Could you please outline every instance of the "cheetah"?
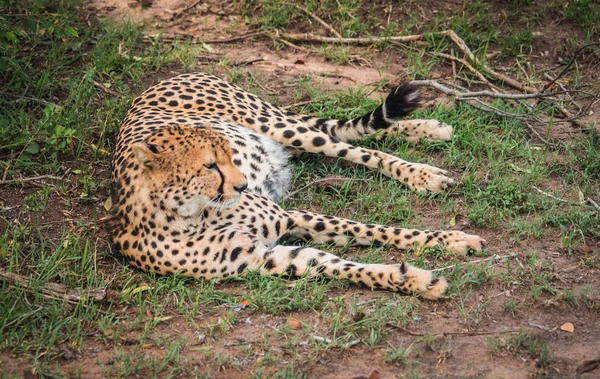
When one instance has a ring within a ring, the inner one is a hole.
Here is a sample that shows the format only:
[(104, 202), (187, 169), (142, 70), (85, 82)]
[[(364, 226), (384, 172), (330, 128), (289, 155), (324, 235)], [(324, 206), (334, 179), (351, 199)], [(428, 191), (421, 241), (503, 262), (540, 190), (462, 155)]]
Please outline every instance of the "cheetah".
[(443, 245), (449, 250), (464, 254), (470, 249), (481, 250), (484, 246), (484, 239), (458, 231), (425, 231), (362, 223), (307, 211), (284, 210), (277, 204), (286, 196), (291, 178), (290, 152), (310, 152), (343, 159), (378, 170), (417, 191), (440, 191), (453, 183), (443, 170), (428, 165), (407, 162), (388, 154), (347, 144), (369, 134), (383, 139), (388, 135), (398, 135), (412, 141), (423, 139), (446, 140), (451, 138), (452, 127), (433, 120), (401, 120), (419, 105), (417, 89), (407, 83), (392, 90), (383, 103), (372, 112), (354, 120), (329, 120), (285, 111), (230, 83), (205, 73), (181, 75), (159, 82), (134, 100), (120, 127), (113, 159), (112, 183), (115, 208), (109, 226), (113, 244), (135, 267), (160, 274), (177, 274), (207, 279), (240, 275), (252, 270), (267, 275), (304, 276), (321, 276), (346, 279), (367, 287), (413, 294), (432, 300), (441, 298), (448, 285), (445, 279), (434, 277), (433, 272), (415, 267), (406, 262), (398, 264), (363, 264), (350, 261), (312, 247), (280, 245), (277, 241), (286, 234), (302, 240), (346, 246), (388, 245), (403, 250), (415, 244), (423, 246)]

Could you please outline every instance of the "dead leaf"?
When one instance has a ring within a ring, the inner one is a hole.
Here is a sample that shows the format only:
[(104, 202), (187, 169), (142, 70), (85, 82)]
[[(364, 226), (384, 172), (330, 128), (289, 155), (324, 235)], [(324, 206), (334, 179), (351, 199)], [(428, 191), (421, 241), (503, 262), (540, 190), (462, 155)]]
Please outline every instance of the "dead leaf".
[(289, 328), (294, 330), (298, 330), (302, 329), (302, 326), (300, 321), (294, 318), (290, 318), (288, 322), (288, 326)]
[(104, 203), (104, 207), (106, 211), (110, 211), (110, 208), (111, 210), (113, 204), (112, 202), (112, 198), (113, 197), (109, 196)]
[(303, 65), (305, 64), (305, 61), (300, 59), (297, 59), (294, 63), (294, 64)]
[(577, 367), (576, 372), (576, 373), (580, 375), (594, 370), (600, 367), (600, 359), (597, 359), (593, 360), (587, 360), (585, 361)]
[(454, 215), (450, 220), (449, 222), (450, 226), (455, 226), (456, 224), (456, 215)]
[(561, 330), (571, 333), (575, 332), (574, 331), (574, 325), (571, 323), (569, 322), (565, 322), (560, 328)]
[(376, 370), (374, 370), (369, 377), (369, 379), (380, 379), (380, 375), (378, 371)]

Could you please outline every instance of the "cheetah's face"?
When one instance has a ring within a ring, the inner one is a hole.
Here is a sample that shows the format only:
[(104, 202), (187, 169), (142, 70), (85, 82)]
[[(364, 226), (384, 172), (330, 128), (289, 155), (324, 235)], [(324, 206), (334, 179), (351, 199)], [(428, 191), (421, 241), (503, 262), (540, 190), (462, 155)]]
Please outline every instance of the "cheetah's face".
[(204, 129), (174, 125), (152, 134), (143, 142), (133, 145), (133, 151), (140, 164), (142, 180), (149, 191), (149, 196), (153, 201), (158, 202), (162, 210), (174, 212), (184, 217), (198, 216), (204, 208), (228, 208), (234, 205), (247, 187), (247, 182), (245, 177), (232, 162), (232, 153), (227, 141), (219, 134), (209, 129)]

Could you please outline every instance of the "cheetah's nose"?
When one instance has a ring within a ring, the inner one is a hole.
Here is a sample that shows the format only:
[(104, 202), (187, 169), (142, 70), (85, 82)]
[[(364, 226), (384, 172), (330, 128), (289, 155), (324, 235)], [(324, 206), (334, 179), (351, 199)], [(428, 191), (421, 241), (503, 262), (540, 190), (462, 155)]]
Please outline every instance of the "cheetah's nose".
[(234, 188), (237, 192), (241, 193), (248, 188), (248, 184), (246, 183), (243, 184), (239, 186), (234, 186)]

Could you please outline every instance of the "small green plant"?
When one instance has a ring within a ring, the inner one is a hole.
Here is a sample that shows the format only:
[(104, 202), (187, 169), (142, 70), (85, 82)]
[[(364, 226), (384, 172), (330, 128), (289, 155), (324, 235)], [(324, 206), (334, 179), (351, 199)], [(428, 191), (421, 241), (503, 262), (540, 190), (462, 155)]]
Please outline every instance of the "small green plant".
[(345, 46), (338, 46), (324, 45), (319, 48), (318, 53), (325, 58), (326, 61), (341, 65), (349, 63), (350, 59), (351, 52), (349, 48)]
[(590, 29), (591, 33), (595, 33), (600, 27), (600, 6), (597, 2), (590, 0), (573, 0), (568, 2), (568, 4), (564, 12), (566, 18), (575, 22), (582, 26)]
[(49, 187), (45, 186), (44, 188), (32, 194), (25, 197), (24, 200), (25, 205), (32, 211), (41, 211), (45, 210), (48, 202), (49, 191)]
[[(387, 363), (402, 364), (406, 364), (418, 362), (414, 360), (408, 359), (413, 349), (413, 344), (407, 346), (401, 346), (395, 347), (390, 345), (391, 349), (389, 354), (386, 356), (385, 360)], [(399, 342), (402, 345), (403, 341)]]
[(536, 336), (530, 336), (522, 330), (517, 336), (506, 335), (501, 337), (487, 339), (488, 349), (496, 355), (500, 356), (504, 353), (516, 354), (520, 351), (526, 351), (532, 358), (537, 359), (539, 368), (545, 367), (553, 361), (553, 357), (549, 354), (546, 341)]
[(504, 307), (505, 311), (509, 312), (514, 316), (518, 309), (522, 306), (522, 302), (521, 302), (514, 298), (510, 298), (504, 302)]
[(499, 42), (502, 48), (501, 54), (498, 56), (501, 58), (507, 58), (514, 57), (525, 56), (531, 53), (533, 37), (531, 26), (515, 33), (511, 33), (504, 37), (499, 39)]

